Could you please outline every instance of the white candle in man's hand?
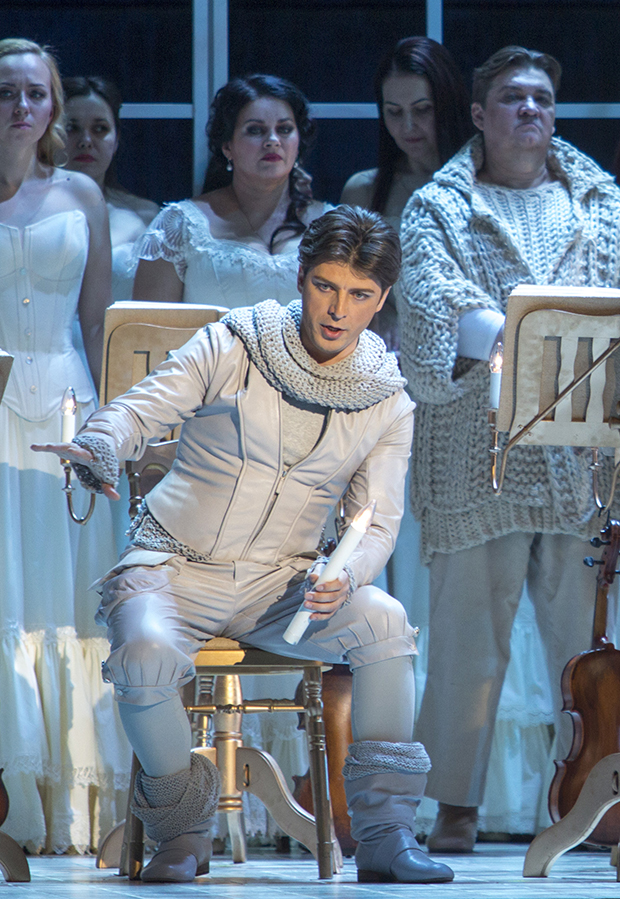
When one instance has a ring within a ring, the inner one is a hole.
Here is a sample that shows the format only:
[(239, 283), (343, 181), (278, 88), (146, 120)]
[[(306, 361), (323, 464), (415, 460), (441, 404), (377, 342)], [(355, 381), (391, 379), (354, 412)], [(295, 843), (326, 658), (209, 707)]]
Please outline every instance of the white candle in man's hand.
[(72, 387), (68, 387), (64, 392), (61, 404), (61, 443), (71, 443), (76, 434), (76, 419), (77, 405), (74, 391)]
[[(356, 515), (323, 569), (311, 590), (315, 590), (318, 586), (338, 578), (364, 535), (370, 527), (374, 516), (376, 501), (373, 500)], [(306, 608), (304, 601), (295, 615), (284, 633), (283, 638), (287, 643), (294, 645), (298, 643), (307, 627), (314, 610)]]

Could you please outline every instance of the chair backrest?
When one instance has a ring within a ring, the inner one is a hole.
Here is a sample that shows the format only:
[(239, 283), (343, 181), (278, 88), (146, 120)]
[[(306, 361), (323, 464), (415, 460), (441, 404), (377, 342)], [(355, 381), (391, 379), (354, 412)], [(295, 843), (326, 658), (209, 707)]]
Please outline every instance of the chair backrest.
[[(104, 345), (100, 400), (103, 405), (124, 393), (166, 359), (169, 352), (181, 346), (206, 324), (218, 321), (229, 310), (223, 307), (178, 303), (159, 303), (129, 301), (115, 303), (106, 310), (104, 330)], [(130, 516), (134, 515), (142, 499), (171, 467), (176, 453), (176, 438), (149, 445), (141, 460), (125, 463), (130, 487)]]
[(7, 384), (14, 357), (5, 352), (0, 349), (0, 402)]
[(216, 322), (230, 310), (223, 307), (180, 303), (157, 303), (134, 301), (115, 302), (106, 310), (104, 329), (103, 360), (100, 394), (100, 403), (104, 405), (125, 392), (165, 359), (170, 351), (178, 348), (191, 338), (198, 329), (209, 323)]
[[(522, 285), (513, 291), (508, 302), (504, 339), (504, 355), (501, 396), (497, 425), (499, 430), (509, 432), (511, 439), (554, 402), (563, 390), (591, 367), (593, 362), (620, 337), (620, 290), (597, 288), (546, 287)], [(620, 399), (620, 352), (615, 352), (561, 401), (555, 409), (522, 438), (522, 443), (567, 446), (620, 447), (618, 404)]]
[(134, 517), (144, 497), (162, 478), (170, 469), (175, 458), (178, 440), (174, 439), (153, 444), (149, 444), (143, 456), (138, 461), (128, 461), (124, 464), (129, 484), (129, 510), (130, 518)]

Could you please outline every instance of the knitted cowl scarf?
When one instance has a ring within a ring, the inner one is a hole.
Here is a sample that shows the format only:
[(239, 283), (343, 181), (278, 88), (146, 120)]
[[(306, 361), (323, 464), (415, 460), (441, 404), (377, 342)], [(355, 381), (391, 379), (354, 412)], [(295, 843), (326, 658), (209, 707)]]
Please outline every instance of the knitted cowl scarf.
[(295, 300), (284, 308), (276, 300), (268, 300), (251, 307), (244, 307), (232, 310), (221, 321), (241, 339), (252, 361), (269, 384), (277, 390), (299, 401), (316, 404), (337, 410), (350, 411), (365, 409), (384, 400), (405, 386), (406, 382), (400, 373), (395, 355), (387, 351), (382, 339), (367, 329), (360, 335), (356, 349), (342, 360), (331, 365), (320, 365), (308, 353), (301, 342), (300, 331), (302, 312), (301, 300)]

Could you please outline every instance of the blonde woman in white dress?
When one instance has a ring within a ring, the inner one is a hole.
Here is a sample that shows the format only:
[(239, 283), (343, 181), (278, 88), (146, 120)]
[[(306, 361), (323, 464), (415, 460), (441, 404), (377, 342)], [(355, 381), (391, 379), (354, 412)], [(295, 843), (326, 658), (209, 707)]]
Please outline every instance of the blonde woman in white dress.
[[(32, 851), (63, 851), (72, 846), (82, 851), (90, 848), (115, 817), (116, 788), (122, 785), (129, 758), (110, 690), (101, 683), (99, 668), (106, 651), (105, 633), (93, 623), (98, 598), (87, 587), (115, 556), (108, 502), (100, 497), (94, 517), (84, 529), (69, 521), (63, 488), (63, 470), (56, 460), (32, 453), (29, 445), (58, 439), (61, 432), (61, 401), (65, 388), (72, 385), (77, 396), (77, 427), (95, 406), (92, 384), (71, 342), (72, 321), (77, 308), (91, 372), (96, 383), (100, 374), (103, 312), (110, 299), (110, 243), (106, 205), (97, 186), (83, 175), (54, 168), (51, 160), (63, 144), (61, 84), (54, 59), (36, 43), (19, 39), (0, 40), (0, 346), (15, 357), (0, 410), (0, 691), (2, 698), (0, 761), (12, 804), (4, 829)], [(77, 505), (86, 497), (78, 492)]]
[(231, 307), (252, 305), (269, 297), (285, 304), (297, 297), (298, 245), (306, 226), (330, 207), (312, 198), (309, 176), (299, 167), (315, 133), (305, 96), (291, 83), (275, 76), (254, 75), (233, 80), (219, 90), (213, 102), (207, 129), (211, 158), (201, 196), (165, 207), (139, 241), (135, 252), (140, 259), (134, 285), (135, 300), (206, 303)]

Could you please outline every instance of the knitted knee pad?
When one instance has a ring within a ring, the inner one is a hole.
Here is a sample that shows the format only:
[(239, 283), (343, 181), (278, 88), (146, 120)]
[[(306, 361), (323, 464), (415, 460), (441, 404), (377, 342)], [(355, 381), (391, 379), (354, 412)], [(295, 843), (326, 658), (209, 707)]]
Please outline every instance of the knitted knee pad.
[(203, 754), (191, 753), (191, 768), (173, 775), (151, 777), (140, 771), (136, 777), (133, 801), (131, 807), (134, 814), (144, 823), (146, 834), (158, 843), (170, 840), (186, 832), (198, 823), (212, 817), (217, 810), (220, 791), (220, 777), (217, 769)]

